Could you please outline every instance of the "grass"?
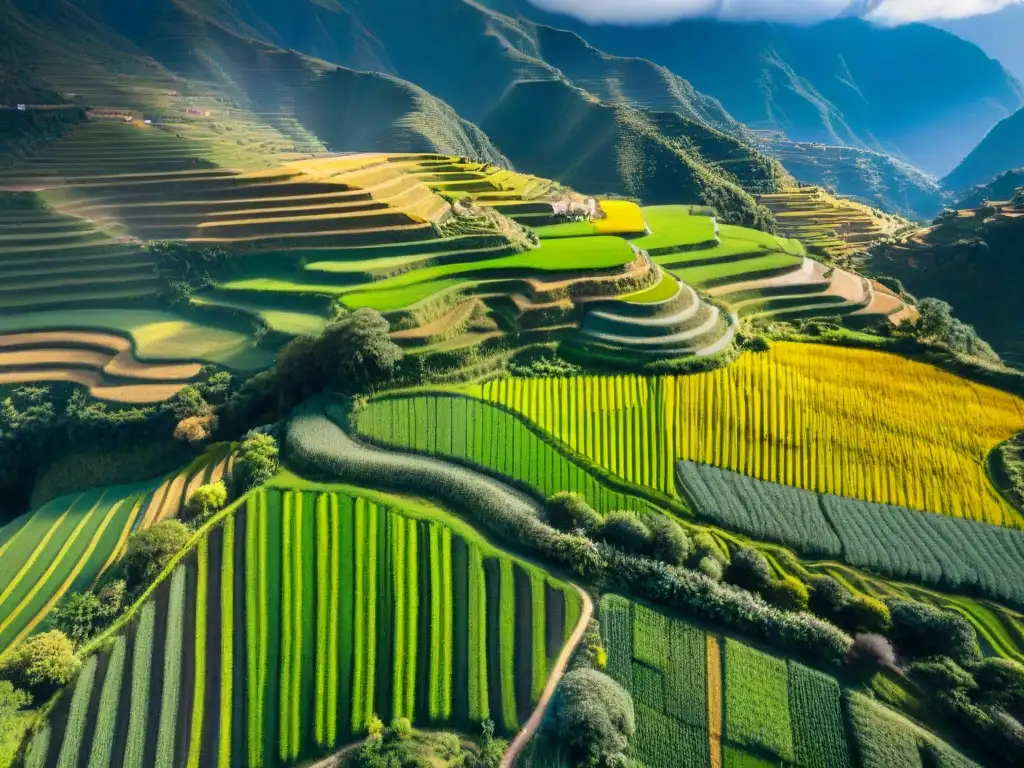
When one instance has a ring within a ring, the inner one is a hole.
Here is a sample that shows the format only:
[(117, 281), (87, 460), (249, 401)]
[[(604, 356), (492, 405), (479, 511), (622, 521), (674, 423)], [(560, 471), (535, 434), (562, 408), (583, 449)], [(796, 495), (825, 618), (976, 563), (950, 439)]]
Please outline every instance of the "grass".
[(650, 304), (662, 302), (672, 298), (679, 292), (679, 283), (669, 272), (663, 271), (659, 282), (650, 288), (618, 297), (623, 301), (638, 304)]
[(803, 263), (803, 258), (785, 253), (771, 253), (747, 259), (689, 267), (676, 268), (670, 267), (671, 272), (680, 280), (694, 287), (701, 288), (773, 272), (779, 272), (797, 268)]
[(690, 215), (689, 206), (676, 205), (644, 206), (642, 213), (651, 234), (631, 240), (634, 244), (654, 255), (667, 253), (702, 244), (712, 243), (716, 241), (715, 223), (710, 217)]

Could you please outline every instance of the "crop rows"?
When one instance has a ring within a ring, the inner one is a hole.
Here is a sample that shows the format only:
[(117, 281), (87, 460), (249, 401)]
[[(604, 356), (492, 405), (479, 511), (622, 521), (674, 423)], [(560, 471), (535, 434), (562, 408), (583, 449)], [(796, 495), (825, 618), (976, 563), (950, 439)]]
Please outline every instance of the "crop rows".
[(821, 672), (765, 654), (729, 637), (724, 640), (686, 623), (615, 595), (606, 595), (598, 606), (601, 630), (608, 657), (606, 672), (633, 694), (638, 729), (630, 747), (630, 757), (649, 768), (717, 768), (790, 765), (800, 768), (839, 768), (920, 765), (918, 745), (927, 742), (944, 756), (943, 765), (968, 767), (972, 764), (945, 744), (883, 706), (854, 693), (844, 695), (837, 680)]
[(357, 428), (361, 435), (387, 447), (412, 450), (447, 459), (454, 459), (507, 478), (549, 496), (561, 491), (572, 491), (583, 494), (595, 509), (605, 512), (615, 509), (636, 509), (640, 503), (635, 498), (621, 493), (596, 480), (592, 472), (572, 460), (562, 451), (536, 434), (516, 414), (471, 398), (448, 395), (430, 395), (414, 397), (390, 397), (371, 401), (358, 415)]
[(392, 497), (355, 497), (339, 492), (260, 490), (198, 541), (117, 636), (88, 661), (68, 694), (69, 704), (55, 707), (51, 722), (33, 740), (32, 755), (66, 768), (142, 768), (147, 765), (217, 766), (280, 766), (323, 755), (364, 732), (370, 717), (407, 717), (417, 723), (476, 729), (481, 721), (492, 717), (504, 734), (516, 731), (546, 683), (555, 638), (561, 643), (579, 610), (577, 593), (531, 566), (509, 558), (464, 528), (452, 529), (442, 511), (420, 504), (402, 510), (385, 505)]
[(985, 458), (993, 447), (1024, 427), (1024, 400), (908, 359), (877, 351), (779, 342), (767, 353), (747, 353), (732, 365), (696, 375), (655, 377), (623, 376), (493, 380), (465, 388), (469, 395), (513, 409), (612, 473), (630, 481), (671, 493), (674, 487), (675, 461), (689, 460), (804, 489), (1014, 527), (1024, 527), (1024, 519), (1000, 498), (985, 475)]
[(811, 492), (754, 479), (710, 466), (681, 461), (678, 465), (680, 485), (698, 513), (714, 522), (753, 536), (791, 546), (801, 552), (841, 558), (848, 564), (900, 579), (910, 579), (956, 591), (968, 590), (1024, 606), (1024, 585), (1017, 576), (1024, 567), (1024, 531), (832, 495)]

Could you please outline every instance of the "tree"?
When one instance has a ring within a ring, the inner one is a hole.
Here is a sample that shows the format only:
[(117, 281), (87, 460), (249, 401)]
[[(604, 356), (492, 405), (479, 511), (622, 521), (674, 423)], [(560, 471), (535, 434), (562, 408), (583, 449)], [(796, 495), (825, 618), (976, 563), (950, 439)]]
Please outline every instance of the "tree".
[(989, 345), (978, 336), (974, 328), (953, 317), (951, 304), (935, 298), (925, 298), (918, 303), (919, 319), (917, 325), (918, 334), (921, 338), (935, 342), (955, 353), (983, 359), (992, 362), (999, 362), (999, 358)]
[(972, 690), (977, 689), (978, 685), (972, 675), (950, 658), (943, 656), (938, 656), (925, 661), (917, 661), (908, 666), (907, 673), (910, 679), (927, 690), (945, 692), (949, 692), (957, 690)]
[(343, 393), (350, 394), (370, 392), (379, 384), (389, 380), (403, 355), (402, 350), (391, 340), (389, 324), (377, 310), (363, 308), (343, 317), (326, 328), (320, 340), (322, 346), (334, 352), (332, 362), (334, 382)]
[(683, 566), (690, 555), (692, 548), (691, 542), (679, 524), (665, 515), (661, 514), (650, 515), (647, 521), (650, 532), (650, 553), (652, 557), (675, 566)]
[(974, 628), (968, 621), (958, 614), (913, 601), (898, 601), (891, 604), (892, 629), (891, 636), (902, 656), (911, 659), (917, 659), (940, 655), (948, 656), (959, 663), (982, 658)]
[(566, 674), (553, 697), (544, 727), (549, 738), (568, 747), (573, 757), (583, 764), (598, 764), (612, 757), (625, 754), (629, 740), (635, 732), (635, 715), (632, 699), (621, 686), (605, 674), (592, 669), (579, 669)]
[(708, 555), (706, 555), (699, 561), (698, 570), (703, 574), (714, 581), (719, 582), (722, 580), (724, 573), (724, 567), (721, 560)]
[(279, 471), (279, 448), (276, 440), (270, 435), (258, 433), (251, 433), (243, 442), (237, 456), (233, 472), (236, 480), (241, 488), (245, 491), (263, 484), (272, 478)]
[(796, 611), (803, 611), (807, 609), (809, 597), (808, 590), (805, 584), (791, 575), (787, 575), (783, 579), (771, 581), (764, 591), (764, 598), (783, 610)]
[(878, 599), (864, 595), (847, 601), (839, 615), (839, 624), (852, 633), (862, 632), (883, 634), (888, 632), (892, 625), (891, 613), (888, 607)]
[(647, 526), (636, 513), (628, 511), (613, 511), (607, 515), (599, 531), (599, 537), (607, 543), (634, 554), (643, 554), (647, 552), (650, 541), (650, 532)]
[(758, 592), (767, 587), (771, 580), (771, 571), (769, 563), (762, 553), (750, 548), (739, 548), (733, 556), (727, 575), (730, 582), (747, 590)]
[(560, 492), (550, 497), (546, 502), (544, 508), (544, 515), (549, 524), (562, 531), (569, 532), (581, 530), (588, 534), (595, 534), (602, 524), (602, 518), (586, 501), (584, 497), (578, 493)]
[(197, 488), (189, 499), (187, 504), (186, 511), (190, 520), (196, 523), (201, 523), (223, 508), (228, 498), (227, 489), (223, 481), (203, 485)]
[(32, 692), (36, 700), (44, 698), (53, 691), (69, 682), (80, 668), (80, 663), (74, 652), (74, 648), (70, 639), (60, 630), (52, 630), (32, 637), (16, 648), (5, 668), (5, 674), (15, 685)]
[(896, 658), (895, 651), (888, 639), (880, 635), (868, 633), (862, 633), (855, 636), (854, 641), (848, 650), (845, 659), (848, 664), (866, 677), (873, 675), (879, 668), (890, 669), (895, 668)]
[(820, 617), (827, 619), (835, 619), (849, 602), (851, 598), (849, 591), (837, 580), (830, 576), (815, 576), (810, 579), (809, 599), (808, 603), (811, 611)]
[(992, 657), (980, 661), (970, 667), (978, 686), (977, 700), (982, 704), (1000, 707), (1018, 719), (1024, 719), (1024, 665), (1011, 660)]
[(18, 711), (32, 702), (29, 694), (18, 688), (11, 682), (7, 680), (0, 680), (0, 734), (9, 733), (13, 728), (13, 721)]
[(51, 622), (54, 627), (64, 633), (76, 647), (81, 645), (95, 634), (97, 626), (101, 623), (104, 615), (104, 607), (97, 595), (91, 592), (71, 594), (59, 605), (52, 615)]
[(150, 583), (163, 571), (170, 561), (191, 539), (192, 534), (188, 527), (178, 520), (165, 520), (133, 534), (129, 537), (125, 559), (126, 572), (129, 584), (134, 587)]

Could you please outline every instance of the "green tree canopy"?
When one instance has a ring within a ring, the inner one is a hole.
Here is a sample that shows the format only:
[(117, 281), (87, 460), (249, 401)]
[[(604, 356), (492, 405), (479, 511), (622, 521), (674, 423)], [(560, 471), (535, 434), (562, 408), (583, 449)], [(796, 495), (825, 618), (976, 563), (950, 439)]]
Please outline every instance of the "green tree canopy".
[(130, 535), (124, 561), (129, 583), (133, 588), (151, 582), (163, 571), (173, 556), (187, 544), (192, 535), (188, 527), (178, 520), (166, 520)]

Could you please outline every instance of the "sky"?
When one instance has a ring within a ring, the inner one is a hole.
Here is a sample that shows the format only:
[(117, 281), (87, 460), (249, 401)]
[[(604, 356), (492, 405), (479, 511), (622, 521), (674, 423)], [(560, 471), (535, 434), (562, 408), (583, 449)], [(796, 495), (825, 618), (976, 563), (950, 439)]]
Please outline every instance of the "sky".
[(664, 22), (686, 17), (717, 17), (722, 19), (787, 21), (799, 23), (813, 22), (842, 15), (859, 15), (883, 24), (900, 24), (918, 21), (932, 21), (965, 18), (992, 13), (1014, 4), (1024, 4), (1024, 0), (529, 0), (535, 5), (546, 10), (570, 14), (590, 23), (638, 24)]

